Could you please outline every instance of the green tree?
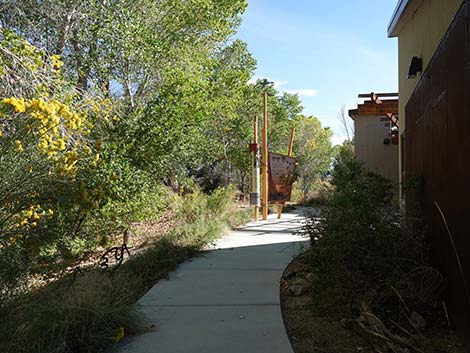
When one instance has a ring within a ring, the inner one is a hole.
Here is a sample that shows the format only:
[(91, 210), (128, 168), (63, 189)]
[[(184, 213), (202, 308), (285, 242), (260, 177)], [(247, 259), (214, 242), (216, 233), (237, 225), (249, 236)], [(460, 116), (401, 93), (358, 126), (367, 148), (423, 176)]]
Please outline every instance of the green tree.
[(3, 28), (11, 29), (38, 47), (47, 51), (61, 56), (65, 63), (65, 75), (83, 90), (103, 90), (122, 99), (128, 107), (135, 108), (140, 101), (146, 102), (149, 96), (153, 97), (175, 68), (193, 72), (204, 68), (205, 61), (218, 48), (223, 46), (228, 36), (234, 32), (240, 21), (240, 16), (246, 6), (245, 0), (233, 0), (227, 1), (205, 0), (184, 1), (174, 0), (86, 0), (72, 1), (46, 0), (42, 1), (27, 0), (23, 1), (8, 1), (0, 4), (0, 23)]
[(300, 115), (296, 120), (296, 136), (294, 144), (295, 155), (298, 161), (297, 172), (302, 193), (305, 199), (318, 180), (328, 172), (333, 162), (336, 149), (333, 147), (331, 142), (332, 132), (330, 128), (323, 128), (318, 118), (312, 116), (308, 117)]

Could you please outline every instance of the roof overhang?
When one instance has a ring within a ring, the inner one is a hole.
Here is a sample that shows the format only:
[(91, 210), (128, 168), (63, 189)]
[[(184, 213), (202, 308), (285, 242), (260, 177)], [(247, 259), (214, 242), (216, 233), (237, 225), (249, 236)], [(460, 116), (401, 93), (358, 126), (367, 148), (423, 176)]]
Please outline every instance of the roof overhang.
[(382, 100), (379, 104), (371, 100), (365, 100), (362, 104), (358, 104), (357, 108), (349, 110), (348, 114), (351, 119), (355, 120), (358, 118), (383, 116), (389, 114), (396, 116), (398, 115), (398, 107), (399, 99), (385, 99), (387, 100)]
[(351, 119), (355, 120), (356, 116), (358, 115), (359, 111), (358, 109), (352, 109), (348, 111), (348, 114)]
[(403, 28), (412, 17), (414, 13), (419, 7), (422, 4), (423, 0), (399, 0), (392, 17), (389, 24), (388, 29), (388, 37), (397, 37)]

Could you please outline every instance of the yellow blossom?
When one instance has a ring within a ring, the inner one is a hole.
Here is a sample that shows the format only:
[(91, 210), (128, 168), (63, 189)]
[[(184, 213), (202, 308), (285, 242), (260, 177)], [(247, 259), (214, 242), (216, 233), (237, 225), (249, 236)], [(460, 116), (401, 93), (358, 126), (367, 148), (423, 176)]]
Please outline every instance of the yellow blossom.
[(63, 62), (60, 60), (60, 56), (58, 55), (54, 55), (50, 57), (51, 62), (53, 70), (55, 71), (59, 71), (59, 69), (63, 66)]
[(45, 139), (41, 139), (39, 145), (40, 149), (44, 152), (46, 152), (48, 147), (48, 141)]
[(66, 147), (65, 141), (63, 139), (59, 139), (55, 141), (52, 144), (55, 149), (60, 150), (64, 150)]
[(20, 153), (22, 153), (24, 150), (23, 146), (20, 140), (15, 140), (15, 146), (16, 150)]
[(114, 339), (116, 343), (122, 340), (122, 337), (123, 339), (125, 335), (125, 331), (123, 327), (120, 327), (117, 334), (114, 338)]
[(13, 97), (9, 98), (4, 98), (2, 99), (2, 103), (10, 105), (14, 108), (15, 112), (19, 113), (23, 113), (26, 111), (26, 107), (24, 98), (20, 98), (20, 99)]
[[(70, 130), (80, 130), (77, 132), (83, 136), (92, 129), (92, 124), (87, 120), (85, 115), (81, 115), (74, 112), (66, 105), (55, 99), (47, 99), (47, 97), (40, 97), (28, 100), (22, 98), (9, 97), (1, 99), (0, 107), (6, 115), (12, 112), (6, 108), (11, 107), (15, 112), (22, 113), (27, 112), (29, 119), (25, 124), (27, 132), (37, 139), (35, 143), (41, 153), (45, 155), (51, 160), (57, 162), (57, 171), (61, 173), (73, 171), (79, 157), (78, 152), (82, 151), (88, 154), (92, 154), (92, 146), (85, 143), (82, 144), (79, 139), (70, 138), (78, 133)], [(57, 70), (62, 64), (58, 55), (50, 57), (52, 63)], [(20, 140), (16, 140), (13, 145), (19, 153), (23, 152), (25, 148)], [(99, 155), (96, 155), (92, 162), (95, 167), (99, 160)], [(100, 140), (96, 146), (98, 150), (102, 150), (102, 144)], [(5, 129), (0, 125), (0, 136), (4, 135)], [(92, 101), (92, 103), (100, 107), (101, 103)], [(72, 151), (67, 151), (68, 147), (74, 148)]]
[(22, 211), (16, 225), (18, 229), (19, 228), (29, 229), (38, 225), (38, 220), (40, 220), (42, 214), (43, 215), (48, 215), (49, 213), (50, 212), (47, 213), (41, 209), (41, 207), (38, 203), (37, 205), (33, 205), (31, 206), (27, 209)]
[(92, 164), (95, 168), (97, 166), (98, 162), (100, 159), (100, 155), (98, 154), (96, 154), (93, 160)]
[(71, 171), (74, 166), (77, 162), (78, 160), (78, 156), (77, 152), (73, 151), (70, 151), (66, 152), (64, 157), (63, 158), (65, 165), (65, 172), (67, 172)]

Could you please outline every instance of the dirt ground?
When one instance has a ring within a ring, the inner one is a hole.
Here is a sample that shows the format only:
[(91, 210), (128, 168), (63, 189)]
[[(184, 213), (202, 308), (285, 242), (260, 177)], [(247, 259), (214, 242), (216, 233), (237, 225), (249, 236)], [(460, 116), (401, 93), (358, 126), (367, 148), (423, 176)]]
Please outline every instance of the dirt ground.
[(341, 318), (320, 317), (312, 312), (311, 307), (311, 299), (312, 295), (310, 287), (308, 284), (309, 273), (307, 265), (303, 263), (301, 256), (292, 262), (288, 267), (285, 272), (281, 282), (281, 303), (285, 325), (292, 345), (295, 353), (336, 353), (373, 352), (366, 342), (356, 333), (343, 327), (341, 323)]
[[(283, 274), (280, 291), (283, 316), (288, 335), (295, 353), (352, 353), (356, 352), (371, 353), (379, 352), (372, 347), (374, 341), (370, 336), (364, 335), (364, 331), (357, 327), (356, 320), (340, 316), (340, 314), (323, 317), (316, 314), (312, 306), (312, 283), (313, 277), (303, 256), (299, 256), (291, 262)], [(443, 330), (438, 327), (432, 327), (426, 332), (425, 347), (418, 349), (403, 348), (398, 350), (390, 348), (384, 350), (380, 349), (380, 352), (396, 352), (449, 353), (466, 353), (467, 351), (453, 336), (451, 340), (446, 338), (449, 334), (449, 330)]]

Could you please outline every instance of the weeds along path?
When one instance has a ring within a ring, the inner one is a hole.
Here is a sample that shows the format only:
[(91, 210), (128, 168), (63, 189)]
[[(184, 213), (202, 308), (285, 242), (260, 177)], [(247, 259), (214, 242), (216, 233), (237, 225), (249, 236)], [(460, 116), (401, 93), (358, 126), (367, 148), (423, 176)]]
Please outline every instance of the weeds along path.
[(115, 352), (120, 353), (188, 353), (193, 352), (216, 353), (288, 353), (292, 351), (284, 326), (280, 308), (279, 285), (282, 274), (287, 265), (307, 244), (306, 239), (293, 233), (301, 226), (303, 220), (302, 209), (294, 213), (286, 214), (279, 221), (274, 214), (267, 220), (249, 224), (221, 238), (202, 256), (184, 264), (166, 280), (162, 280), (142, 297), (138, 303), (142, 312), (147, 316), (154, 329), (142, 335), (125, 339)]

